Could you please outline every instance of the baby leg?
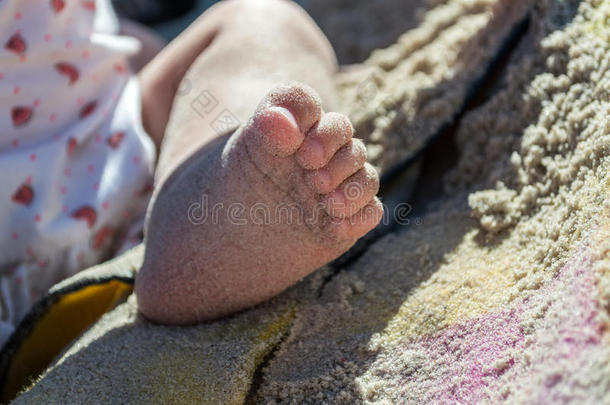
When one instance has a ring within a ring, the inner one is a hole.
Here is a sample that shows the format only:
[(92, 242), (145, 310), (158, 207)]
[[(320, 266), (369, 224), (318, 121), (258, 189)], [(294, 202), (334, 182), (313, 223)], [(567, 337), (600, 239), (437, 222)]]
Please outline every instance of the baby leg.
[(367, 164), (364, 145), (352, 137), (353, 129), (347, 118), (339, 114), (324, 112), (322, 106), (332, 108), (334, 96), (332, 78), (336, 65), (332, 50), (319, 30), (304, 12), (292, 3), (282, 0), (232, 0), (221, 3), (197, 23), (214, 28), (205, 41), (205, 49), (195, 60), (185, 76), (174, 103), (162, 148), (158, 172), (159, 183), (148, 215), (145, 262), (136, 279), (136, 292), (141, 312), (152, 320), (164, 323), (190, 323), (217, 318), (259, 303), (279, 293), (316, 269), (344, 252), (380, 221), (383, 210), (376, 195), (379, 185), (376, 171)]

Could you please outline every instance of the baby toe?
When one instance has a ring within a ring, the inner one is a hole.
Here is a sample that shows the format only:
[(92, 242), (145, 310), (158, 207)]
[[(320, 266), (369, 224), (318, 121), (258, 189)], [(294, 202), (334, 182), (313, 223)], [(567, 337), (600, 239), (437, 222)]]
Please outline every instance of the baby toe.
[(376, 195), (379, 190), (379, 179), (376, 171), (370, 164), (366, 163), (365, 166), (347, 179), (335, 190), (326, 196), (326, 206), (327, 212), (331, 217), (340, 218), (349, 218), (357, 213)]
[(329, 227), (329, 232), (332, 238), (336, 240), (355, 240), (360, 238), (376, 227), (383, 218), (384, 210), (383, 205), (377, 197), (374, 197), (357, 213), (350, 217), (332, 221)]
[(320, 121), (306, 136), (302, 146), (298, 151), (296, 155), (297, 160), (302, 167), (310, 170), (322, 168), (330, 161), (337, 151), (351, 139), (354, 131), (350, 121), (346, 116), (336, 113), (326, 113), (321, 117)]
[(320, 169), (306, 172), (306, 178), (313, 190), (320, 194), (326, 194), (331, 192), (339, 186), (342, 182), (362, 168), (366, 161), (366, 149), (363, 142), (358, 139), (352, 139), (337, 152), (326, 166)]

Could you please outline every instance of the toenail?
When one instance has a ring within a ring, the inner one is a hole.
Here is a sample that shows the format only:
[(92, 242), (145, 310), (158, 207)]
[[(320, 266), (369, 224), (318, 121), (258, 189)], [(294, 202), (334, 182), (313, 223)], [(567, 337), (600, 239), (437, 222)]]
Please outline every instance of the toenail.
[(313, 139), (307, 139), (303, 145), (297, 157), (300, 163), (303, 167), (312, 169), (323, 166), (324, 161), (324, 148), (322, 144), (317, 140)]
[(286, 117), (291, 123), (295, 128), (299, 129), (298, 123), (297, 122), (293, 114), (287, 109), (283, 107), (278, 106), (274, 106), (270, 108), (270, 109), (274, 110), (280, 113)]
[(321, 162), (324, 158), (324, 148), (322, 144), (317, 140), (311, 138), (308, 142), (308, 150), (310, 154), (310, 158), (313, 159), (317, 162)]

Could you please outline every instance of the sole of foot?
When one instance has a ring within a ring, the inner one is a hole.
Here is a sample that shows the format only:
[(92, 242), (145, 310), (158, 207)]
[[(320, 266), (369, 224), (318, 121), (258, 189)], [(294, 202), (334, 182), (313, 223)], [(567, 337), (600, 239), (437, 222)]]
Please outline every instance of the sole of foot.
[[(303, 84), (293, 83), (275, 88), (263, 100), (247, 124), (237, 130), (224, 142), (198, 152), (181, 165), (155, 194), (147, 222), (145, 263), (135, 279), (140, 311), (149, 319), (162, 323), (185, 324), (214, 319), (253, 306), (278, 294), (318, 268), (339, 256), (378, 224), (383, 214), (383, 207), (376, 195), (379, 189), (379, 180), (375, 169), (366, 162), (366, 150), (363, 143), (353, 137), (353, 128), (346, 116), (322, 111), (320, 99), (314, 90)], [(193, 207), (197, 208), (199, 220), (193, 221)]]

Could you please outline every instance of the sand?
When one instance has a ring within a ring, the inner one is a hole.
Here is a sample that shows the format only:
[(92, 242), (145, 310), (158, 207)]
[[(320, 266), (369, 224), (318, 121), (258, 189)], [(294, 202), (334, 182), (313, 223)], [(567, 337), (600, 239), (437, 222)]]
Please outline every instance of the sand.
[[(394, 45), (374, 53), (365, 63), (367, 68), (344, 74), (339, 83), (349, 102), (345, 105), (367, 141), (376, 163), (384, 172), (412, 154), (458, 112), (459, 120), (455, 126), (456, 163), (442, 178), (442, 195), (405, 225), (370, 246), (363, 255), (334, 273), (325, 268), (264, 306), (216, 323), (189, 328), (167, 328), (148, 324), (137, 316), (133, 298), (112, 312), (74, 344), (16, 403), (82, 403), (95, 398), (108, 403), (338, 404), (449, 403), (605, 403), (610, 392), (610, 347), (608, 337), (610, 298), (610, 208), (608, 198), (610, 154), (610, 5), (602, 0), (540, 0), (535, 2), (500, 0), (451, 0), (419, 3), (421, 12), (409, 20), (418, 26), (401, 36)], [(530, 26), (490, 85), (477, 89), (478, 97), (460, 115), (467, 93), (514, 23), (529, 9)], [(375, 95), (365, 103), (358, 101), (359, 75), (374, 73)], [(423, 193), (435, 179), (421, 178), (414, 194)], [(334, 1), (328, 7), (345, 7), (346, 2)]]
[(425, 11), (441, 3), (437, 0), (405, 0), (398, 2), (394, 0), (378, 0), (374, 1), (360, 0), (303, 0), (298, 1), (316, 21), (332, 44), (341, 65), (345, 65), (361, 63), (368, 59), (373, 51), (390, 46), (395, 43), (398, 37), (405, 32), (416, 27)]
[(399, 37), (396, 43), (387, 48), (373, 52), (370, 58), (357, 71), (345, 74), (338, 80), (345, 110), (351, 118), (358, 136), (366, 141), (370, 161), (383, 172), (418, 154), (438, 132), (443, 126), (450, 123), (462, 108), (469, 94), (473, 90), (517, 23), (523, 19), (531, 1), (525, 0), (502, 2), (495, 0), (464, 1), (450, 1), (431, 8), (425, 13), (420, 7), (421, 21), (418, 26)]
[(610, 86), (608, 28), (605, 24), (610, 8), (602, 2), (539, 2), (534, 5), (531, 27), (511, 59), (491, 98), (463, 118), (456, 135), (460, 157), (456, 168), (445, 177), (446, 198), (417, 225), (387, 237), (371, 247), (360, 260), (342, 272), (326, 286), (320, 300), (300, 312), (290, 334), (263, 372), (265, 377), (256, 394), (256, 403), (338, 403), (505, 402), (516, 403), (547, 401), (601, 403), (610, 393), (609, 347), (606, 334), (608, 293), (607, 248), (599, 245), (608, 235), (607, 205)]

